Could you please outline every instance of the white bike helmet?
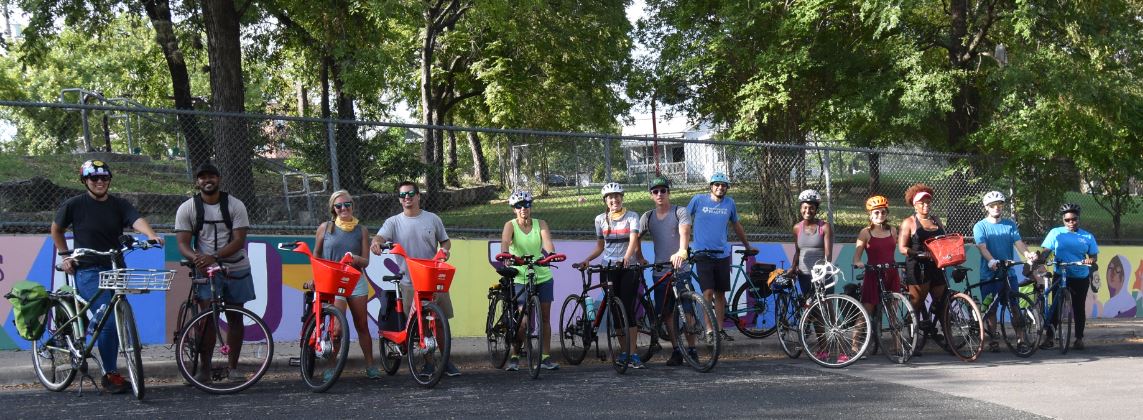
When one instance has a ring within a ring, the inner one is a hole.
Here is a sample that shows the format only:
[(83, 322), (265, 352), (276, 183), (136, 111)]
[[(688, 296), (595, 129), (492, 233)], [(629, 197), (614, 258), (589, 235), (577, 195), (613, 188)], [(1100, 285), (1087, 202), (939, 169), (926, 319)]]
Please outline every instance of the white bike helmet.
[(533, 202), (533, 197), (531, 193), (527, 191), (517, 191), (511, 195), (508, 199), (508, 206), (514, 206), (520, 202)]
[(816, 190), (808, 189), (801, 192), (798, 197), (799, 203), (804, 203), (808, 202), (816, 205), (820, 204), (821, 200), (820, 194)]
[(1002, 192), (998, 191), (991, 191), (984, 194), (982, 200), (983, 205), (986, 206), (996, 202), (1007, 202), (1006, 198)]
[(602, 186), (601, 193), (602, 197), (606, 197), (608, 194), (617, 193), (621, 194), (625, 192), (621, 184), (613, 182), (606, 184)]

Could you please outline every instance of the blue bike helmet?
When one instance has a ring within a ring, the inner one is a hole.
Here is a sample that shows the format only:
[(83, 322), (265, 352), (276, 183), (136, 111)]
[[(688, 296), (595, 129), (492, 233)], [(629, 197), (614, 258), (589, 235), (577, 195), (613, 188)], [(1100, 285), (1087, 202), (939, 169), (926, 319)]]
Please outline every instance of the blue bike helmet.
[(723, 183), (729, 185), (730, 183), (729, 178), (722, 172), (715, 172), (711, 177), (708, 184)]

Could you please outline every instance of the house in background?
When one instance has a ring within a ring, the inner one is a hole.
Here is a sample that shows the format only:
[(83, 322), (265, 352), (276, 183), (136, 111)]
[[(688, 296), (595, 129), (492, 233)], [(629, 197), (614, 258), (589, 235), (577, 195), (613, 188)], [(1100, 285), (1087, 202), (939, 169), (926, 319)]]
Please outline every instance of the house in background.
[[(714, 128), (704, 124), (686, 131), (658, 134), (657, 147), (659, 153), (658, 168), (660, 173), (670, 178), (673, 182), (683, 184), (703, 184), (716, 172), (722, 172), (731, 177), (740, 167), (733, 154), (733, 150), (724, 146), (702, 143), (684, 142), (679, 140), (712, 140), (715, 133)], [(621, 145), (627, 168), (627, 183), (643, 183), (654, 177), (656, 173), (655, 151), (656, 143), (650, 135), (635, 135), (641, 137), (645, 136), (647, 140), (624, 140)]]

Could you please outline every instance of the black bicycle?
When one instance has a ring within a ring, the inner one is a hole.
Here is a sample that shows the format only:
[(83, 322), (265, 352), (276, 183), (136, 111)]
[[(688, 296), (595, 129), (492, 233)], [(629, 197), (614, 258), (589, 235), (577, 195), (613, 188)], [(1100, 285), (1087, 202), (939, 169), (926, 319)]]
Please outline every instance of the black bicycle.
[[(530, 377), (534, 379), (538, 377), (543, 353), (543, 317), (539, 295), (539, 290), (535, 283), (535, 266), (547, 267), (556, 262), (564, 261), (567, 257), (562, 254), (551, 254), (538, 260), (533, 254), (520, 257), (505, 253), (496, 255), (497, 260), (505, 264), (496, 270), (501, 276), (499, 283), (489, 289), (489, 305), (486, 322), (486, 335), (490, 359), (494, 368), (501, 369), (508, 358), (511, 349), (515, 349), (517, 355), (521, 354), (521, 344), (526, 355)], [(523, 293), (525, 297), (523, 304), (519, 306), (513, 280), (519, 274), (519, 270), (507, 265), (507, 261), (525, 268), (525, 276), (527, 280)]]
[[(854, 265), (855, 269), (869, 268), (873, 270), (879, 289), (879, 299), (874, 312), (871, 314), (875, 338), (875, 351), (879, 351), (886, 355), (890, 361), (901, 364), (906, 363), (912, 356), (918, 340), (918, 325), (916, 313), (907, 296), (901, 293), (901, 289), (891, 291), (885, 284), (885, 273), (890, 270), (895, 270), (899, 272), (904, 267), (904, 263), (896, 262), (867, 265)], [(859, 283), (863, 280), (864, 272), (858, 272), (855, 276)]]
[[(997, 351), (999, 347), (996, 341), (998, 336), (1002, 337), (1008, 349), (1018, 357), (1028, 358), (1038, 350), (1039, 334), (1043, 320), (1033, 305), (1033, 299), (1011, 286), (1009, 268), (1024, 264), (1018, 261), (999, 260), (991, 279), (966, 285), (966, 292), (974, 288), (982, 288), (987, 284), (1000, 283), (1000, 291), (982, 297), (983, 301), (981, 313), (985, 318), (986, 326), (984, 332), (990, 340), (990, 351)], [(969, 340), (962, 346), (952, 346), (959, 356), (963, 351), (971, 359), (975, 359), (974, 350), (977, 354), (983, 347), (983, 342), (978, 345), (971, 341), (976, 338), (976, 334), (965, 334)]]
[[(593, 287), (591, 279), (592, 275), (625, 268), (614, 265), (597, 265), (581, 266), (577, 263), (572, 267), (581, 270), (582, 288), (581, 293), (567, 296), (561, 308), (559, 336), (563, 355), (570, 364), (577, 365), (583, 361), (590, 347), (594, 342), (596, 349), (596, 356), (602, 361), (610, 360), (619, 374), (625, 373), (629, 363), (620, 358), (620, 340), (627, 340), (627, 328), (632, 325), (621, 300), (614, 294), (612, 281), (601, 281)], [(597, 307), (595, 300), (588, 293), (597, 289), (603, 292)], [(601, 337), (606, 342), (607, 350), (603, 351), (602, 344), (598, 342)]]
[[(670, 337), (675, 348), (682, 350), (683, 360), (700, 372), (708, 372), (716, 365), (721, 351), (721, 325), (715, 319), (713, 308), (705, 298), (692, 287), (693, 271), (684, 268), (693, 265), (696, 253), (690, 253), (683, 269), (675, 270), (670, 261), (633, 267), (641, 272), (649, 267), (655, 272), (666, 271), (639, 296), (637, 309), (636, 322), (640, 337), (638, 341), (641, 346), (646, 340), (643, 361), (647, 362), (662, 346), (657, 342), (661, 336)], [(662, 310), (660, 314), (651, 303), (652, 292), (662, 284), (669, 284), (662, 296), (654, 296)]]

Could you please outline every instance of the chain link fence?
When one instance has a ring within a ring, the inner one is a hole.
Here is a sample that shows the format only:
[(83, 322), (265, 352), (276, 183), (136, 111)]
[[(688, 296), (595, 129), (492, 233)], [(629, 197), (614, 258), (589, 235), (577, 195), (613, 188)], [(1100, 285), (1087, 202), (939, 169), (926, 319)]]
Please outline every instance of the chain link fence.
[[(707, 181), (715, 171), (728, 174), (745, 230), (755, 240), (789, 240), (797, 215), (797, 194), (804, 189), (816, 189), (823, 195), (822, 217), (834, 224), (838, 240), (851, 240), (868, 221), (863, 202), (873, 193), (889, 197), (894, 224), (913, 213), (904, 203), (904, 190), (919, 181), (935, 189), (934, 211), (950, 230), (971, 235), (972, 225), (985, 215), (979, 199), (985, 191), (998, 190), (1011, 197), (1010, 208), (1026, 238), (1036, 238), (1059, 223), (1055, 210), (1064, 202), (1078, 202), (1084, 209), (1084, 226), (1103, 242), (1112, 243), (1114, 217), (1091, 197), (1078, 171), (1067, 162), (1010, 162), (986, 156), (952, 155), (902, 149), (868, 150), (815, 144), (796, 145), (714, 140), (714, 132), (692, 132), (655, 138), (483, 128), (427, 127), (422, 125), (142, 108), (128, 102), (93, 105), (0, 102), (0, 230), (45, 233), (57, 207), (67, 197), (84, 192), (77, 175), (81, 161), (98, 158), (109, 163), (115, 174), (112, 191), (129, 199), (159, 228), (171, 228), (176, 207), (194, 192), (193, 167), (209, 159), (223, 171), (223, 188), (246, 202), (254, 228), (261, 232), (308, 232), (328, 217), (328, 196), (339, 188), (356, 195), (356, 215), (372, 228), (400, 210), (394, 191), (397, 183), (408, 178), (423, 185), (423, 206), (439, 214), (454, 236), (498, 236), (504, 222), (513, 216), (504, 201), (512, 190), (530, 190), (538, 196), (533, 216), (547, 220), (558, 237), (591, 237), (593, 217), (604, 209), (599, 186), (612, 181), (626, 185), (626, 207), (641, 212), (653, 207), (645, 184), (658, 173), (673, 180), (672, 203), (685, 206), (693, 195), (708, 193)], [(1135, 214), (1120, 214), (1122, 242), (1137, 242), (1143, 235), (1143, 221)]]

